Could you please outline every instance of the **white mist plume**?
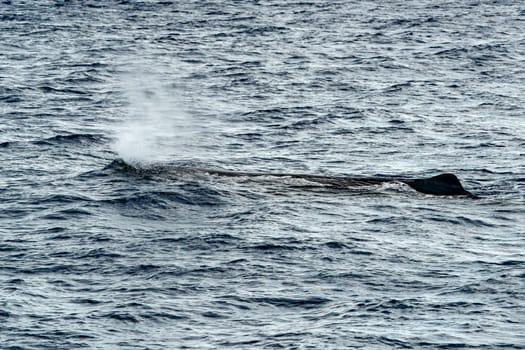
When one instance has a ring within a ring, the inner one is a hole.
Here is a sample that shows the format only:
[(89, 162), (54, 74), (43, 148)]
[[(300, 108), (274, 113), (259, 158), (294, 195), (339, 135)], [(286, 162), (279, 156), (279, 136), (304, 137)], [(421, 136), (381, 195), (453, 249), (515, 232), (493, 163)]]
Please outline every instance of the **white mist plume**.
[(191, 145), (198, 137), (201, 130), (185, 111), (180, 108), (182, 101), (172, 83), (162, 82), (159, 74), (144, 71), (137, 68), (134, 73), (126, 75), (122, 81), (124, 90), (129, 103), (127, 107), (125, 119), (121, 125), (115, 128), (116, 141), (113, 146), (118, 155), (127, 162), (134, 164), (142, 164), (183, 158), (184, 154), (191, 153)]

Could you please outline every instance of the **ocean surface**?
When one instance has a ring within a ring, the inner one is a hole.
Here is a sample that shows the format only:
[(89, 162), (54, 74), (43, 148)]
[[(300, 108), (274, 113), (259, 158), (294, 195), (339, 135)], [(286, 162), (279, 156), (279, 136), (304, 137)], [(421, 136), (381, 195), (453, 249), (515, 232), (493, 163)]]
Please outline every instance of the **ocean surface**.
[[(525, 3), (519, 0), (471, 1), (232, 1), (31, 1), (13, 0), (0, 3), (0, 349), (524, 349), (525, 342)], [(466, 189), (483, 198), (425, 196), (400, 183), (335, 190), (293, 178), (225, 178), (204, 173), (177, 174), (168, 170), (183, 166), (245, 171), (338, 175), (428, 177), (447, 171), (458, 175)]]

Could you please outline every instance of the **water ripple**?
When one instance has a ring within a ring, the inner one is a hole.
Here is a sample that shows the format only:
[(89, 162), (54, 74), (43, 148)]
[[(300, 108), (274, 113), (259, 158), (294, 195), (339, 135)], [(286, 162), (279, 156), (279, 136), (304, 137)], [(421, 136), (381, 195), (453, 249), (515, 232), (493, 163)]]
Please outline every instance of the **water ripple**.
[[(524, 130), (523, 7), (520, 1), (472, 2), (331, 2), (147, 1), (55, 1), (39, 2), (4, 1), (0, 3), (0, 117), (0, 280), (2, 349), (135, 348), (139, 349), (292, 348), (524, 349), (524, 264), (523, 226), (525, 179), (523, 163)], [(187, 167), (329, 175), (426, 177), (445, 172), (455, 173), (480, 200), (422, 195), (398, 184), (353, 190), (326, 188), (297, 179), (229, 178), (175, 169)]]

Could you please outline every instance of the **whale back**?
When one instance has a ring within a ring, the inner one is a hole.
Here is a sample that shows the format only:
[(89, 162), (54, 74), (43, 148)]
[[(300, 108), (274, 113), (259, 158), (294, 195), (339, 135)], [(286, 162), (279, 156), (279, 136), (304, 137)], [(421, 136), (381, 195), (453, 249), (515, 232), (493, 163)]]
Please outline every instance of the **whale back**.
[(336, 188), (343, 188), (374, 185), (378, 185), (387, 182), (402, 182), (419, 192), (432, 195), (453, 196), (463, 195), (472, 198), (480, 198), (475, 195), (465, 190), (457, 177), (453, 174), (449, 173), (445, 173), (432, 177), (415, 179), (394, 177), (334, 176), (284, 173), (269, 173), (243, 172), (204, 168), (164, 165), (158, 165), (145, 167), (129, 165), (125, 161), (118, 159), (109, 164), (105, 169), (113, 169), (142, 175), (143, 176), (158, 175), (164, 173), (173, 174), (206, 173), (212, 175), (231, 177), (255, 177), (262, 176), (285, 177), (298, 178)]

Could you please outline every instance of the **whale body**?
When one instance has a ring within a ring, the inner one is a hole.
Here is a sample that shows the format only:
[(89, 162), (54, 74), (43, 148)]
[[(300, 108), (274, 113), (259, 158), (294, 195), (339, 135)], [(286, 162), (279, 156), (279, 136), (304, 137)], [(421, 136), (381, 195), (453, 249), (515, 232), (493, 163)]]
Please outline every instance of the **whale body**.
[(475, 195), (465, 190), (456, 175), (449, 173), (445, 173), (428, 178), (414, 178), (416, 179), (397, 177), (373, 177), (333, 176), (325, 176), (304, 174), (284, 173), (265, 173), (239, 172), (222, 170), (198, 168), (192, 168), (195, 170), (213, 175), (233, 177), (253, 177), (258, 176), (281, 177), (298, 178), (326, 185), (337, 188), (343, 188), (382, 184), (388, 182), (399, 182), (404, 183), (419, 192), (426, 194), (448, 196), (467, 196), (473, 198), (477, 198)]
[(389, 182), (398, 182), (406, 184), (418, 192), (426, 194), (442, 196), (466, 196), (472, 198), (478, 198), (477, 196), (464, 189), (457, 176), (451, 173), (445, 173), (435, 176), (427, 178), (380, 177), (352, 176), (336, 176), (316, 175), (292, 173), (273, 173), (232, 171), (226, 170), (179, 166), (153, 166), (150, 168), (135, 167), (119, 159), (112, 162), (108, 167), (136, 172), (143, 174), (159, 174), (165, 172), (179, 174), (199, 173), (227, 177), (281, 177), (302, 179), (308, 181), (321, 184), (333, 188), (340, 189), (363, 186), (376, 185)]

